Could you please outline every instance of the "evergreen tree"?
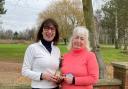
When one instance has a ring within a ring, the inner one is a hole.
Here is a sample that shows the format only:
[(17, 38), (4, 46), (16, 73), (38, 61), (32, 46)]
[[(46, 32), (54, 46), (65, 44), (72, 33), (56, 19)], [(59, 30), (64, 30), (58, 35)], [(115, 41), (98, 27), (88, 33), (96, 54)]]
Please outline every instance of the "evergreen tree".
[(0, 0), (0, 14), (5, 14), (7, 10), (4, 9), (5, 0)]

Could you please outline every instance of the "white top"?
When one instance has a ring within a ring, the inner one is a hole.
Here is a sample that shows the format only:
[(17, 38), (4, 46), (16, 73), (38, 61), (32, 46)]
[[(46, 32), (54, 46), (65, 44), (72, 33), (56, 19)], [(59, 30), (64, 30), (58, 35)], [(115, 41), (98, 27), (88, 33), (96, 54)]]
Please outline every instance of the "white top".
[(55, 88), (57, 85), (53, 82), (45, 80), (40, 80), (40, 76), (42, 72), (43, 73), (47, 71), (53, 71), (51, 72), (55, 73), (59, 66), (60, 51), (58, 47), (57, 47), (52, 44), (52, 50), (50, 54), (48, 51), (41, 42), (40, 40), (38, 43), (36, 43), (29, 45), (25, 53), (24, 60), (22, 68), (22, 75), (23, 75), (31, 79), (32, 79), (31, 87), (34, 88)]

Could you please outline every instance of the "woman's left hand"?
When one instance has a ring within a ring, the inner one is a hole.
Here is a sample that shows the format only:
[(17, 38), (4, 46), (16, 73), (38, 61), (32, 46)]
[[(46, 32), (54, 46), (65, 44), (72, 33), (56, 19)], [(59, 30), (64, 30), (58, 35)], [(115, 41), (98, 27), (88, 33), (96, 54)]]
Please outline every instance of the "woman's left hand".
[(62, 83), (64, 79), (63, 78), (62, 76), (57, 76), (57, 82), (55, 83), (59, 84)]
[(64, 77), (64, 81), (69, 84), (72, 84), (73, 78), (74, 77)]

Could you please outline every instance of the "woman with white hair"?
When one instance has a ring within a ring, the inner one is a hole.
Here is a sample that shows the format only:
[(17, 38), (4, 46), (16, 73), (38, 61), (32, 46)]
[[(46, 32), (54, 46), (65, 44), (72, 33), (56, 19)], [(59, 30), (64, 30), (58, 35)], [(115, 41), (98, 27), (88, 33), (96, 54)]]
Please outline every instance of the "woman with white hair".
[(92, 52), (90, 52), (89, 39), (89, 33), (87, 28), (82, 26), (79, 26), (74, 28), (73, 34), (69, 43), (68, 50), (69, 48), (69, 52), (65, 54), (64, 53), (62, 64), (61, 70), (64, 80), (64, 82), (62, 84), (62, 89), (93, 89), (93, 83), (94, 85), (97, 81), (99, 77), (99, 70), (98, 65), (95, 54)]

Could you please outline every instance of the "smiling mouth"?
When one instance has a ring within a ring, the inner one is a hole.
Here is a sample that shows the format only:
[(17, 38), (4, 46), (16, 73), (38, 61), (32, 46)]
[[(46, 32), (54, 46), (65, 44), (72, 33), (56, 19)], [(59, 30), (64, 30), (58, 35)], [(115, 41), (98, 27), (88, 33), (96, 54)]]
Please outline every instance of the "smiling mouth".
[(45, 35), (49, 38), (53, 37), (53, 35)]

